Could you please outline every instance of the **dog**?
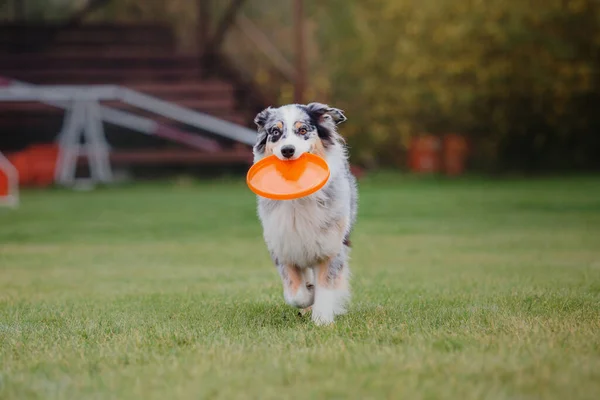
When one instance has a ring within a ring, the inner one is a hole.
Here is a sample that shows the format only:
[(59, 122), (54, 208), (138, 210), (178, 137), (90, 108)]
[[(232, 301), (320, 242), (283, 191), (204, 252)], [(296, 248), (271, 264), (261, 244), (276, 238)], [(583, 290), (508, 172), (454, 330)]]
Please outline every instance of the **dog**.
[(258, 215), (262, 225), (264, 240), (283, 283), (283, 295), (286, 303), (305, 312), (312, 311), (311, 318), (316, 325), (326, 325), (334, 323), (334, 317), (345, 313), (350, 299), (349, 270), (350, 235), (356, 220), (358, 201), (358, 192), (356, 180), (350, 170), (346, 143), (337, 130), (337, 125), (347, 120), (342, 110), (319, 103), (304, 104), (290, 104), (275, 108), (269, 107), (257, 114), (254, 120), (257, 127), (257, 141), (253, 148), (254, 163), (274, 153), (281, 160), (294, 160), (306, 153), (312, 153), (325, 159), (330, 169), (330, 178), (320, 190), (308, 196), (292, 200), (272, 200), (257, 195)]

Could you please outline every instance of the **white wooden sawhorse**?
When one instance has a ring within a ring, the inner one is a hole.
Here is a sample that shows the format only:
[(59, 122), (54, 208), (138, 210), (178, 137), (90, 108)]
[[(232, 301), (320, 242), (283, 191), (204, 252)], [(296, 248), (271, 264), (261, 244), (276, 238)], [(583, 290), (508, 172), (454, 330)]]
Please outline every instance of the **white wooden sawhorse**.
[(62, 129), (58, 137), (59, 153), (55, 173), (55, 179), (56, 183), (67, 186), (71, 186), (76, 183), (76, 174), (79, 157), (83, 156), (88, 159), (91, 180), (95, 183), (110, 183), (113, 177), (110, 162), (110, 148), (105, 138), (99, 103), (93, 100), (85, 100), (83, 101), (73, 101), (66, 111)]
[(110, 123), (146, 134), (157, 136), (210, 152), (219, 150), (219, 144), (211, 139), (160, 124), (148, 118), (100, 105), (101, 101), (120, 101), (128, 105), (241, 143), (253, 145), (256, 139), (256, 132), (245, 127), (119, 86), (109, 85), (31, 85), (16, 81), (8, 81), (8, 85), (0, 88), (0, 102), (40, 102), (66, 110), (62, 129), (58, 136), (59, 156), (55, 172), (56, 183), (72, 187), (77, 182), (76, 175), (78, 160), (81, 156), (87, 157), (90, 168), (90, 177), (93, 182), (107, 183), (113, 181), (113, 176), (110, 163), (110, 150), (104, 134), (103, 122)]

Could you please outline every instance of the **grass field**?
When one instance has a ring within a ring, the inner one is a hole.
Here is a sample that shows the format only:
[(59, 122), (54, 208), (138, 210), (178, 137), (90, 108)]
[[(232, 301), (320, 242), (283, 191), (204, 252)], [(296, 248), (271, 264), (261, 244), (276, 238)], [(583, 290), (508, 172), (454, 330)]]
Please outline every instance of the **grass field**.
[(283, 304), (280, 282), (263, 243), (253, 197), (242, 182), (147, 184), (86, 192), (52, 191), (24, 193), (20, 210), (0, 210), (0, 399), (172, 398), (275, 399), (291, 398), (504, 399), (597, 399), (600, 392), (600, 179), (480, 180), (436, 181), (384, 175), (362, 181), (359, 222), (353, 237), (353, 300), (350, 312), (331, 327), (316, 327)]

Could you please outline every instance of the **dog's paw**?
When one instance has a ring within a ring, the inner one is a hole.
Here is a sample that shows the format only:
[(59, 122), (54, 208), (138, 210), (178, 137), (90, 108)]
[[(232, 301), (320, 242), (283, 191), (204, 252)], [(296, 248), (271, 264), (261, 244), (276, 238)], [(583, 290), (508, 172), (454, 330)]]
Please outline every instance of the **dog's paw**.
[(317, 325), (326, 325), (334, 323), (336, 294), (334, 290), (320, 287), (316, 290), (315, 303), (312, 312), (312, 321)]
[(300, 286), (294, 295), (284, 290), (284, 298), (287, 304), (293, 307), (304, 309), (309, 307), (313, 305), (314, 301), (314, 292), (305, 287)]
[(324, 313), (318, 311), (313, 308), (312, 315), (312, 320), (315, 325), (320, 326), (332, 325), (334, 322), (334, 314), (331, 312)]

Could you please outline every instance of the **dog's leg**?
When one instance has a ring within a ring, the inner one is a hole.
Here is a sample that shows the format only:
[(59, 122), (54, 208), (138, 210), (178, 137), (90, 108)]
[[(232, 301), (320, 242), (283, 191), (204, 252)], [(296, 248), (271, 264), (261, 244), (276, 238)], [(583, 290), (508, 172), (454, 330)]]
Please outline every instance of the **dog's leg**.
[(311, 306), (314, 301), (314, 287), (310, 285), (307, 279), (307, 272), (293, 265), (278, 265), (278, 269), (283, 282), (284, 292), (284, 298), (287, 304), (294, 307), (301, 308), (306, 308)]
[(350, 273), (345, 252), (343, 252), (335, 257), (317, 265), (315, 269), (316, 275), (315, 300), (312, 311), (312, 319), (316, 325), (323, 325), (333, 323), (335, 315), (344, 314), (350, 297), (349, 278)]
[(311, 294), (312, 298), (311, 305), (307, 307), (300, 310), (299, 315), (303, 316), (312, 310), (312, 305), (314, 302), (314, 295), (315, 281), (314, 270), (311, 268), (305, 268), (300, 270), (301, 271), (306, 287)]

